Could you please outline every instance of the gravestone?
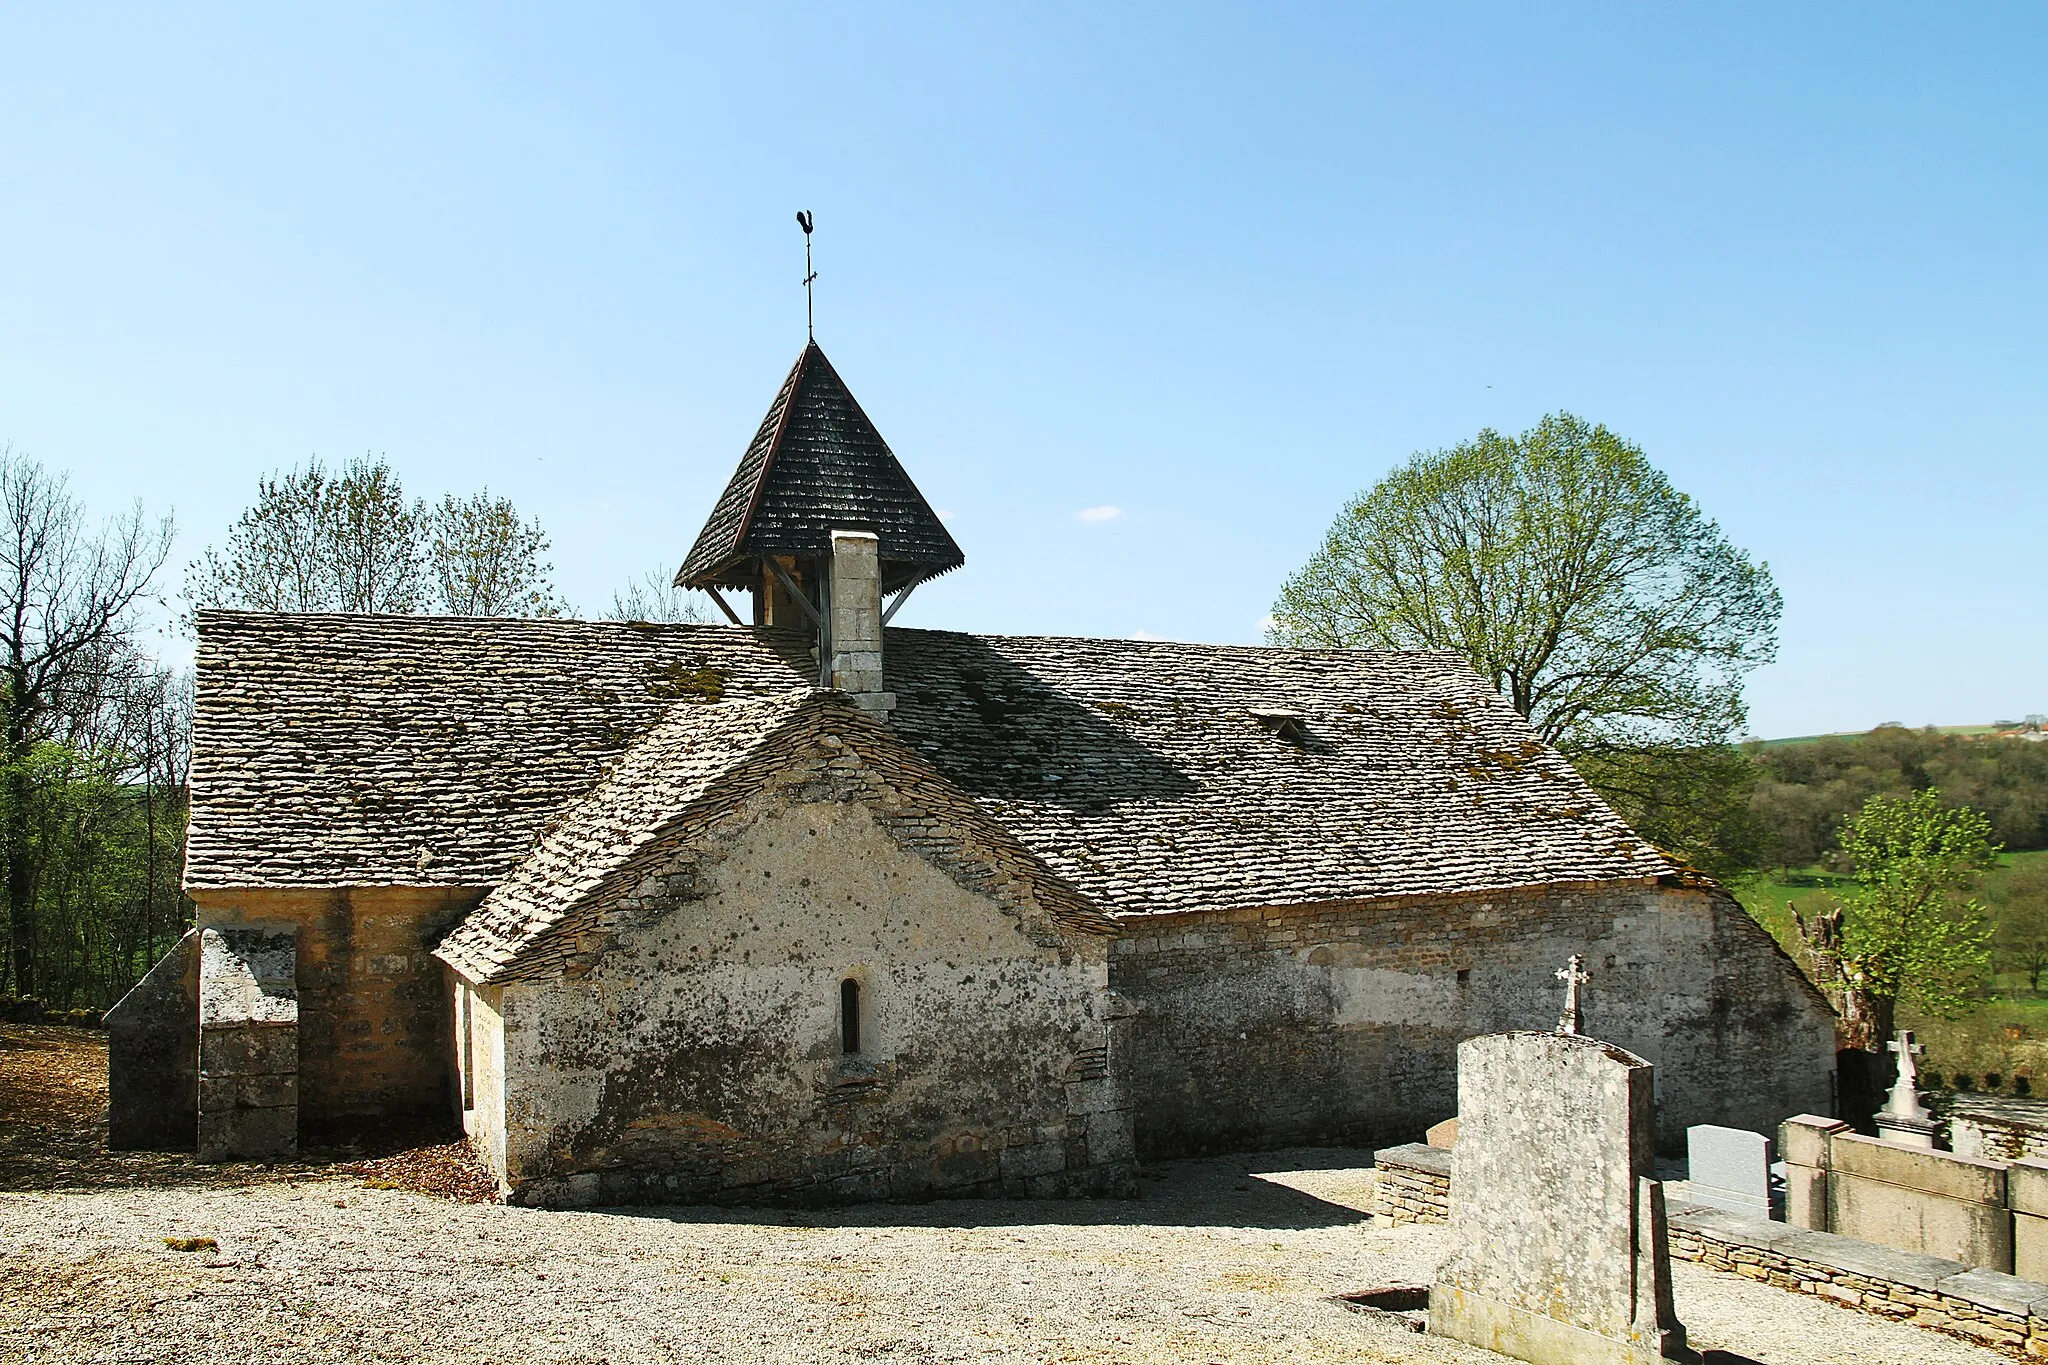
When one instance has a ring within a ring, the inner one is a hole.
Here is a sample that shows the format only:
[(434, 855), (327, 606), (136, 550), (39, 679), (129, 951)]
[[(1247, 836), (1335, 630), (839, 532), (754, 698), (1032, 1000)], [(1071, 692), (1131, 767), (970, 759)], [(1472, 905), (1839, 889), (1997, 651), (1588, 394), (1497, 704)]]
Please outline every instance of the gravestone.
[(298, 1112), (298, 1002), (296, 990), (296, 930), (290, 926), (209, 927), (199, 932), (199, 1009), (197, 1158), (203, 1162), (269, 1159), (296, 1155)]
[(1650, 1176), (1653, 1151), (1652, 1067), (1625, 1050), (1574, 1034), (1520, 1032), (1471, 1038), (1458, 1047), (1460, 1139), (1452, 1152), (1451, 1230), (1456, 1251), (1440, 1269), (1430, 1294), (1429, 1331), (1542, 1365), (1648, 1365), (1665, 1360), (1695, 1361), (1672, 1305), (1662, 1186)]
[(1715, 1125), (1694, 1125), (1688, 1129), (1688, 1184), (1690, 1201), (1765, 1221), (1771, 1218), (1770, 1168), (1774, 1158), (1772, 1141), (1763, 1134)]

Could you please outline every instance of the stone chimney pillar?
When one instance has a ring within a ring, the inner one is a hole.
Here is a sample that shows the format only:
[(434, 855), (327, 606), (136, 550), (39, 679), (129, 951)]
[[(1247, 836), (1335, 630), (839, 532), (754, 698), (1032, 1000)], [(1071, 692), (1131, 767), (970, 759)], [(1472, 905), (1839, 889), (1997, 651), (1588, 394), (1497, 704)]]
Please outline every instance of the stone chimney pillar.
[(832, 688), (849, 693), (864, 710), (884, 713), (895, 706), (894, 694), (884, 691), (882, 656), (883, 645), (882, 610), (878, 536), (870, 532), (833, 529), (830, 534), (832, 557), (829, 579), (829, 618), (830, 680)]

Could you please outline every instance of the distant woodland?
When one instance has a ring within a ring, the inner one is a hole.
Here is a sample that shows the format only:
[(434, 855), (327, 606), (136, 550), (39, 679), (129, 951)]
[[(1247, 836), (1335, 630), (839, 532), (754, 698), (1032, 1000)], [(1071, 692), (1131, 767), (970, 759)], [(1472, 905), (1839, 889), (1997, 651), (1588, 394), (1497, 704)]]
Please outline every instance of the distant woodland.
[(1843, 821), (1871, 796), (1937, 788), (1945, 804), (1975, 808), (1990, 819), (1993, 840), (2012, 852), (2048, 849), (2048, 744), (1996, 737), (1969, 737), (1887, 725), (1863, 735), (1836, 736), (1776, 746), (1750, 744), (1745, 751), (1757, 774), (1750, 801), (1760, 840), (1755, 862), (1757, 868), (1788, 870), (1823, 862), (1834, 850)]

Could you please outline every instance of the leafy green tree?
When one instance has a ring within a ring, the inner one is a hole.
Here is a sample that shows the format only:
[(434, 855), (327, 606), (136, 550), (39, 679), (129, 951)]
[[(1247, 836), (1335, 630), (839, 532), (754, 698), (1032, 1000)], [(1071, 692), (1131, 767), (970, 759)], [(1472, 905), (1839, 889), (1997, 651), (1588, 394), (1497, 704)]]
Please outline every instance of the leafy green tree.
[(1844, 889), (1838, 939), (1814, 975), (1841, 998), (1845, 1032), (1853, 1046), (1876, 1053), (1893, 1033), (1897, 1003), (1903, 998), (1940, 1017), (1955, 1017), (1966, 1010), (1989, 962), (1990, 931), (1980, 904), (1972, 895), (1982, 874), (1997, 861), (1988, 819), (1979, 811), (1943, 806), (1939, 792), (1930, 788), (1907, 796), (1877, 795), (1843, 825), (1838, 844), (1857, 884)]
[(1685, 859), (1692, 866), (1717, 878), (1730, 879), (1763, 864), (1771, 830), (1752, 802), (1759, 772), (1745, 752), (1733, 746), (1703, 744), (1690, 746), (1600, 747), (1576, 754), (1575, 766), (1603, 797), (1646, 840)]
[(1449, 650), (1463, 655), (1529, 721), (1540, 737), (1573, 758), (1625, 817), (1657, 830), (1680, 855), (1727, 872), (1743, 864), (1754, 827), (1731, 806), (1730, 792), (1745, 791), (1738, 756), (1722, 757), (1745, 722), (1741, 677), (1774, 656), (1781, 600), (1766, 566), (1752, 561), (1632, 444), (1603, 427), (1560, 412), (1516, 437), (1488, 430), (1451, 449), (1419, 454), (1347, 505), (1308, 564), (1285, 583), (1273, 610), (1272, 641), (1289, 645)]
[(492, 498), (487, 490), (464, 500), (446, 494), (427, 516), (426, 558), (442, 611), (452, 615), (554, 617), (565, 615), (565, 605), (555, 593), (550, 580), (553, 566), (542, 559), (550, 544), (538, 521), (523, 522), (510, 499)]
[(2017, 868), (2008, 875), (1994, 897), (1995, 923), (1994, 947), (1999, 960), (2007, 969), (2027, 972), (2033, 995), (2041, 994), (2041, 977), (2048, 968), (2048, 862), (2034, 861)]

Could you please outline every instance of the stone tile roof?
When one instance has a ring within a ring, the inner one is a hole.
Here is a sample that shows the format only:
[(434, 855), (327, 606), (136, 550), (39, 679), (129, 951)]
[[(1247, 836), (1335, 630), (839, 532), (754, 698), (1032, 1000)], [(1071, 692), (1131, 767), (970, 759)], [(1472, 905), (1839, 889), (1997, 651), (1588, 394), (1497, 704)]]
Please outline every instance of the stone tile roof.
[[(1674, 865), (1631, 833), (1463, 662), (1447, 654), (1292, 650), (1085, 639), (1001, 637), (890, 629), (885, 654), (894, 732), (1098, 907), (1120, 914), (1284, 904), (1672, 875)], [(201, 615), (188, 886), (407, 884), (492, 886), (510, 877), (551, 818), (594, 790), (608, 765), (680, 701), (733, 702), (804, 687), (814, 665), (801, 634), (718, 626), (208, 613)]]
[(189, 886), (494, 885), (529, 851), (542, 824), (596, 784), (604, 769), (680, 699), (733, 700), (802, 686), (815, 672), (806, 635), (711, 626), (428, 617), (202, 612), (199, 616), (186, 882)]
[(829, 554), (829, 531), (834, 528), (872, 530), (878, 534), (885, 592), (960, 567), (965, 557), (816, 343), (811, 341), (800, 355), (676, 577), (678, 585), (754, 587), (757, 579), (744, 568), (765, 555), (813, 557)]
[(867, 799), (875, 816), (906, 844), (955, 876), (1010, 902), (1034, 921), (1042, 917), (1077, 933), (1114, 934), (1115, 923), (1046, 867), (988, 813), (908, 749), (893, 732), (838, 693), (795, 689), (756, 699), (713, 705), (680, 702), (589, 792), (549, 824), (532, 852), (441, 945), (437, 954), (478, 981), (494, 981), (544, 974), (596, 949), (586, 935), (607, 933), (606, 911), (633, 906), (644, 884), (659, 884), (662, 905), (690, 897), (678, 884), (694, 874), (689, 854), (715, 828), (771, 783), (813, 799)]
[(1537, 741), (1523, 720), (1458, 657), (1445, 653), (1300, 650), (1049, 637), (994, 637), (910, 630), (890, 632), (884, 666), (899, 703), (892, 724), (953, 781), (984, 802), (1044, 860), (1103, 907), (1119, 914), (1298, 903), (1672, 874), (1674, 864), (1633, 834), (1560, 756)]

